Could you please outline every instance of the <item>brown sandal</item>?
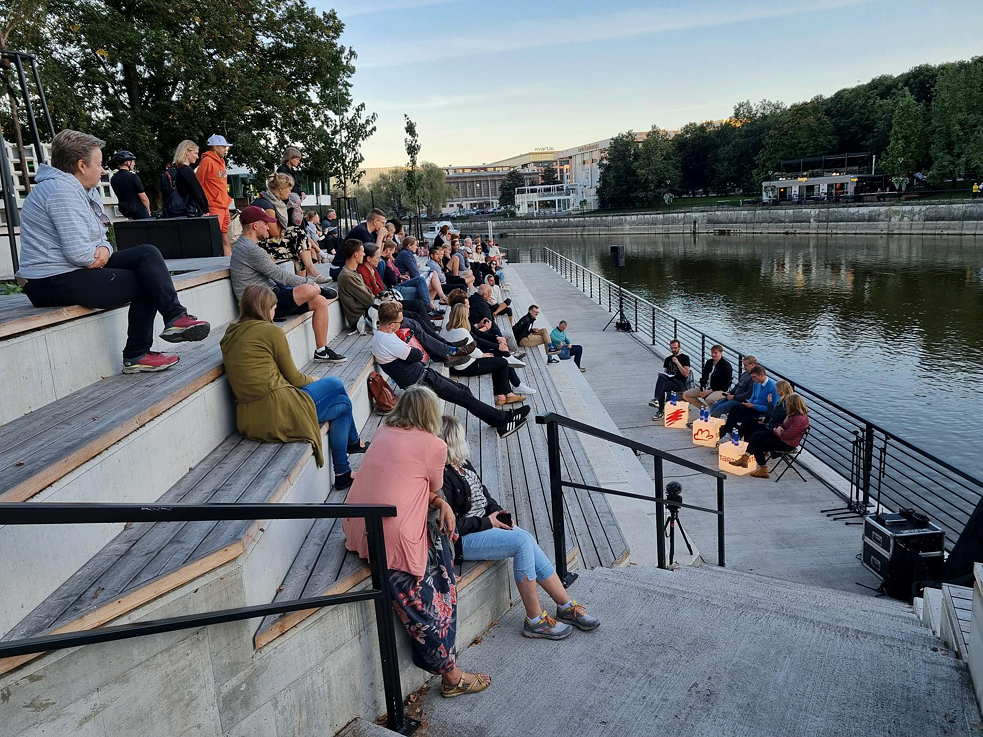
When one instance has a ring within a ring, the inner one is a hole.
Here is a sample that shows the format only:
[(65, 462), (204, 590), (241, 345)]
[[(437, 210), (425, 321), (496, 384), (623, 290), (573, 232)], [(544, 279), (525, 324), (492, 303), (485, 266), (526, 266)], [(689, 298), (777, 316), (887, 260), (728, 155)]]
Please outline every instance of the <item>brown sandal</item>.
[[(442, 682), (440, 690), (441, 696), (447, 698), (451, 698), (462, 695), (477, 693), (486, 689), (490, 683), (490, 679), (486, 682), (487, 674), (475, 674), (463, 673), (460, 680), (457, 684), (452, 685)], [(471, 681), (466, 683), (466, 677), (471, 676)]]
[(522, 403), (526, 401), (527, 397), (523, 395), (511, 393), (504, 397), (504, 399), (496, 399), (496, 405), (501, 406), (513, 403)]

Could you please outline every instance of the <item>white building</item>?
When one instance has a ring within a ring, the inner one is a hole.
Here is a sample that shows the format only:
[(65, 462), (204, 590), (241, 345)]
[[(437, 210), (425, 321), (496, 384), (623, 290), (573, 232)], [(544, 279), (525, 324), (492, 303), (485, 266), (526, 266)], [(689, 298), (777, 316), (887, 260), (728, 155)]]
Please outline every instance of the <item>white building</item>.
[(580, 208), (581, 191), (579, 187), (569, 184), (557, 184), (526, 187), (517, 187), (515, 198), (517, 215), (536, 215), (542, 212), (551, 214), (566, 212)]

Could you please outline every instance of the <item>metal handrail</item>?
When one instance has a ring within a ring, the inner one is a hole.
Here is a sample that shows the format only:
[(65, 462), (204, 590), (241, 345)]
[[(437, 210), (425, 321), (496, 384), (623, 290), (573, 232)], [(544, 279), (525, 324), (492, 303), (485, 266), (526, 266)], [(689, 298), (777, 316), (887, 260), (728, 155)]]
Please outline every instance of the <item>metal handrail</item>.
[[(725, 534), (724, 489), (726, 474), (700, 465), (657, 448), (586, 424), (553, 412), (536, 415), (536, 424), (546, 425), (556, 571), (566, 587), (577, 579), (577, 574), (568, 571), (566, 563), (566, 537), (564, 515), (563, 488), (580, 489), (656, 503), (657, 547), (658, 567), (666, 569), (665, 539), (661, 533), (665, 526), (665, 507), (690, 509), (716, 515), (717, 525), (718, 566), (725, 567)], [(592, 436), (633, 450), (637, 455), (644, 454), (653, 456), (655, 466), (654, 495), (650, 497), (614, 489), (579, 483), (561, 477), (559, 430), (561, 426), (576, 432)], [(717, 505), (715, 509), (668, 500), (663, 496), (664, 462), (670, 462), (716, 479)]]
[[(806, 395), (812, 407), (812, 424), (826, 431), (816, 433), (814, 447), (828, 451), (827, 465), (850, 484), (849, 496), (820, 475), (819, 480), (846, 500), (854, 512), (863, 513), (883, 495), (884, 502), (900, 506), (915, 506), (927, 513), (931, 507), (954, 521), (938, 520), (947, 533), (946, 545), (948, 550), (963, 531), (971, 513), (963, 509), (963, 502), (975, 507), (983, 503), (983, 481), (870, 420), (762, 363), (774, 377), (788, 380), (799, 393)], [(738, 377), (742, 370), (741, 362), (746, 353), (709, 336), (698, 328), (628, 290), (622, 290), (626, 314), (634, 319), (636, 331), (651, 335), (652, 346), (656, 344), (656, 334), (666, 333), (677, 339), (682, 331), (685, 338), (701, 341), (700, 368), (706, 356), (709, 345), (719, 343), (728, 355), (736, 358)], [(603, 307), (606, 298), (609, 312), (617, 300), (618, 285), (548, 248), (543, 248), (543, 260)], [(895, 463), (904, 464), (917, 475), (921, 493), (891, 477), (875, 478), (874, 459), (882, 444), (887, 448), (892, 445), (902, 456), (887, 459), (886, 467), (889, 471)], [(854, 478), (848, 462), (844, 462), (843, 451), (853, 444), (852, 432), (860, 435), (859, 478)], [(957, 492), (947, 487), (958, 487)], [(947, 494), (938, 493), (946, 488)]]
[(0, 658), (39, 653), (90, 644), (109, 642), (308, 609), (369, 600), (374, 601), (387, 715), (387, 728), (402, 734), (411, 734), (420, 724), (404, 713), (388, 574), (383, 518), (397, 516), (396, 506), (389, 505), (305, 504), (172, 504), (43, 503), (0, 503), (0, 525), (34, 525), (151, 522), (233, 521), (268, 519), (333, 519), (351, 517), (365, 518), (372, 588), (366, 590), (257, 605), (60, 634), (53, 634), (0, 642)]

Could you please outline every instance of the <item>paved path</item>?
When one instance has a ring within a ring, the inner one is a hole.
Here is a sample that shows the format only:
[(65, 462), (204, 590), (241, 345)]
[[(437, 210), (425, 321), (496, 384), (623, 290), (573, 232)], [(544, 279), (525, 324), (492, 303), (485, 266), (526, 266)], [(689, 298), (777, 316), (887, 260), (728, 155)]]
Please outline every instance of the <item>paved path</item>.
[[(744, 477), (730, 477), (726, 483), (727, 566), (738, 570), (858, 593), (873, 593), (857, 585), (877, 586), (877, 579), (860, 565), (861, 527), (830, 521), (820, 510), (842, 506), (840, 499), (815, 478), (804, 484), (790, 471), (781, 482)], [(716, 468), (716, 451), (692, 446), (687, 432), (668, 430), (652, 421), (653, 410), (648, 405), (656, 373), (669, 349), (653, 347), (631, 335), (602, 329), (612, 315), (544, 264), (517, 264), (513, 267), (551, 325), (567, 319), (571, 338), (585, 347), (585, 378), (623, 435)], [(707, 562), (716, 563), (716, 517), (683, 509), (682, 522)], [(683, 485), (684, 502), (715, 507), (715, 488), (713, 479), (668, 465), (665, 480), (678, 479)], [(572, 360), (551, 368), (575, 373)], [(651, 478), (655, 472), (650, 460), (644, 462)], [(528, 305), (515, 304), (517, 317)], [(676, 547), (685, 549), (679, 538)], [(654, 518), (654, 504), (649, 511)]]

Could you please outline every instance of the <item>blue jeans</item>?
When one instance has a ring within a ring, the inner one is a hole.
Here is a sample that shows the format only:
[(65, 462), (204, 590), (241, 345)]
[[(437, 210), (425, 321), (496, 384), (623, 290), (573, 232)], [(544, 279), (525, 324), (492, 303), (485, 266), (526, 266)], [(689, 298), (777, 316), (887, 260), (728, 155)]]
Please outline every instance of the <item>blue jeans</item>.
[(717, 418), (722, 416), (730, 412), (730, 410), (737, 406), (741, 406), (741, 402), (734, 400), (721, 400), (714, 404), (711, 409), (710, 416)]
[(431, 304), (428, 283), (422, 276), (418, 276), (411, 279), (406, 282), (395, 287), (404, 297), (412, 299), (418, 299), (429, 305)]
[(517, 582), (528, 580), (544, 581), (555, 573), (555, 568), (540, 547), (532, 534), (514, 525), (512, 530), (494, 528), (461, 536), (463, 559), (468, 560), (495, 560), (513, 558), (514, 577)]
[(308, 394), (314, 402), (319, 423), (330, 422), (328, 434), (333, 466), (335, 474), (349, 473), (351, 469), (348, 460), (347, 447), (359, 443), (359, 436), (354, 424), (351, 401), (346, 392), (342, 381), (335, 377), (325, 377), (305, 386), (300, 389)]

